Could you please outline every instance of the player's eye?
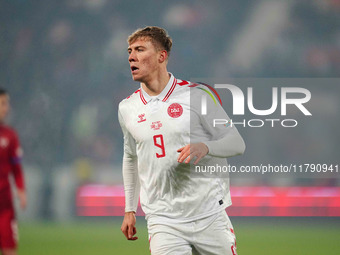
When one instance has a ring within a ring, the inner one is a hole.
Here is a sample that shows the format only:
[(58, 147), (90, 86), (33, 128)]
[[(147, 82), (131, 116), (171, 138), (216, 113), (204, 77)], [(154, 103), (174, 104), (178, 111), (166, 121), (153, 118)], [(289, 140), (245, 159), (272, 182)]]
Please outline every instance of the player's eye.
[(140, 48), (139, 47), (138, 52), (142, 52), (144, 50)]

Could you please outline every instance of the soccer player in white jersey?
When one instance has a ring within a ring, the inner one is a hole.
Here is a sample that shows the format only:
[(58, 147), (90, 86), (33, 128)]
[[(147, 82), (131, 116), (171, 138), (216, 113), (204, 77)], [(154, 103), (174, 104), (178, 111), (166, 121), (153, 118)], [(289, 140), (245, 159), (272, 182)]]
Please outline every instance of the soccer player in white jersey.
[(223, 125), (213, 127), (213, 118), (229, 119), (220, 104), (213, 102), (214, 98), (206, 97), (209, 111), (206, 115), (202, 114), (199, 104), (192, 103), (200, 100), (190, 100), (190, 97), (201, 98), (205, 89), (200, 85), (176, 78), (166, 70), (172, 41), (164, 29), (157, 27), (145, 27), (134, 32), (128, 39), (129, 60), (133, 81), (140, 81), (140, 88), (134, 93), (119, 104), (119, 120), (124, 136), (123, 174), (125, 195), (125, 214), (121, 229), (128, 240), (137, 240), (135, 213), (137, 209), (139, 197), (147, 221), (151, 255), (227, 254), (236, 255), (236, 243), (233, 227), (224, 209), (231, 204), (228, 178), (208, 178), (203, 175), (194, 175), (192, 166), (227, 165), (226, 158), (244, 153), (245, 143), (235, 127)]

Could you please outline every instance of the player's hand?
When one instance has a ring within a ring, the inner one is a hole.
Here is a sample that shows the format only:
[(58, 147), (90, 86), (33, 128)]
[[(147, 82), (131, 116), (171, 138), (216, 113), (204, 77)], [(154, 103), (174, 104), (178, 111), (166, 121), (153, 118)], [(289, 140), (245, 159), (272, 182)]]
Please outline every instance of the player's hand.
[(25, 190), (18, 189), (17, 191), (17, 195), (19, 199), (20, 203), (20, 206), (23, 211), (26, 208), (27, 204), (27, 198)]
[(126, 212), (124, 218), (121, 228), (121, 230), (127, 239), (133, 241), (138, 239), (138, 237), (137, 236), (133, 236), (137, 233), (136, 226), (135, 228), (136, 221), (135, 212)]
[(177, 150), (177, 152), (179, 152), (180, 153), (178, 157), (178, 162), (181, 163), (185, 160), (184, 164), (185, 163), (188, 164), (195, 156), (196, 158), (196, 159), (193, 164), (197, 164), (204, 156), (208, 154), (209, 150), (207, 146), (203, 143), (196, 143), (194, 144), (189, 144)]

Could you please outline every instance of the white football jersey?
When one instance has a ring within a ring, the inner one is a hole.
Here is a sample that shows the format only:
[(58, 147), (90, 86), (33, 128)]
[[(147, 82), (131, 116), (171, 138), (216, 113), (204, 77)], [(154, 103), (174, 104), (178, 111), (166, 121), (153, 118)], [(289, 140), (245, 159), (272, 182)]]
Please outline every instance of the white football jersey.
[[(207, 176), (194, 174), (190, 164), (178, 163), (178, 149), (190, 143), (205, 142), (218, 139), (227, 134), (233, 136), (240, 136), (235, 127), (227, 127), (223, 126), (219, 128), (213, 127), (212, 119), (222, 112), (225, 118), (230, 119), (219, 104), (215, 104), (216, 109), (206, 116), (201, 114), (199, 104), (193, 104), (194, 100), (190, 101), (190, 97), (197, 98), (197, 103), (205, 92), (200, 88), (204, 85), (197, 86), (190, 82), (177, 79), (171, 74), (170, 80), (162, 92), (156, 96), (149, 96), (141, 87), (134, 93), (119, 104), (119, 119), (124, 135), (124, 159), (134, 159), (138, 162), (127, 167), (134, 167), (138, 173), (136, 187), (127, 186), (125, 172), (123, 163), (123, 172), (126, 198), (129, 204), (125, 211), (136, 210), (138, 198), (138, 191), (130, 189), (138, 189), (140, 184), (140, 201), (147, 220), (156, 221), (160, 219), (179, 221), (190, 221), (206, 217), (224, 209), (231, 204), (228, 178), (218, 178), (214, 175)], [(227, 165), (226, 159), (208, 154), (201, 160), (200, 165)], [(130, 201), (134, 201), (132, 208)]]

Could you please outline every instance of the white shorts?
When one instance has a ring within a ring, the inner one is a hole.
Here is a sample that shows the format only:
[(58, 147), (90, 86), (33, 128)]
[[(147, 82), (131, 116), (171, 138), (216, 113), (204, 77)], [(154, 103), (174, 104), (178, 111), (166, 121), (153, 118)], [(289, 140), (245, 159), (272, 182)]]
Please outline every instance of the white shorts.
[(223, 209), (223, 211), (203, 219), (198, 220), (186, 223), (171, 224), (156, 224), (148, 226), (150, 247), (150, 251), (152, 255), (190, 255), (194, 254), (207, 255), (237, 255), (236, 250), (236, 239), (233, 228), (233, 227), (227, 214)]

